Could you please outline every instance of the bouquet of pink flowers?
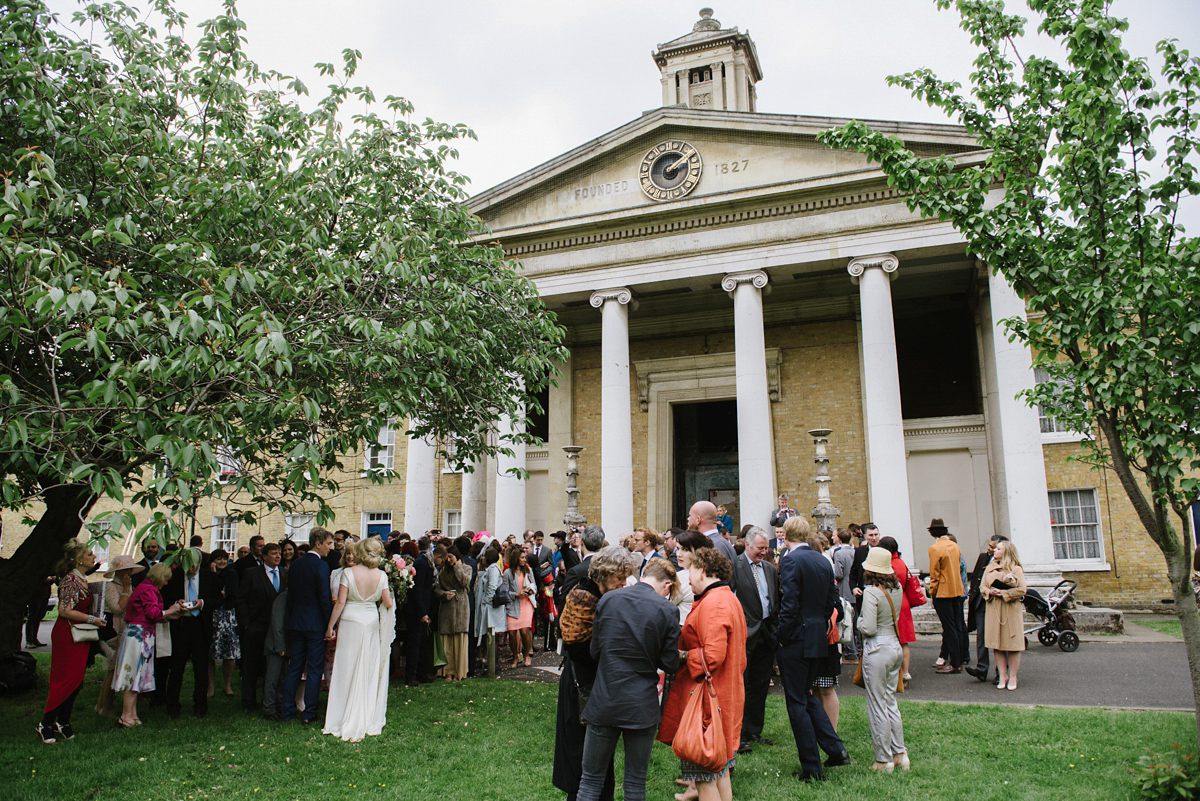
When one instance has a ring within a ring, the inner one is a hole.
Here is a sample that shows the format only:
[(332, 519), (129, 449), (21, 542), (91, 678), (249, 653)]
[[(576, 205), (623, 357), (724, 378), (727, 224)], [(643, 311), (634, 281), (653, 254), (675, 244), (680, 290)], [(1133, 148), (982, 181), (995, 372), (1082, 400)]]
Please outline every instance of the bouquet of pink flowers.
[(380, 566), (387, 576), (391, 593), (397, 607), (404, 605), (408, 589), (413, 586), (415, 571), (411, 558), (397, 554), (383, 561)]

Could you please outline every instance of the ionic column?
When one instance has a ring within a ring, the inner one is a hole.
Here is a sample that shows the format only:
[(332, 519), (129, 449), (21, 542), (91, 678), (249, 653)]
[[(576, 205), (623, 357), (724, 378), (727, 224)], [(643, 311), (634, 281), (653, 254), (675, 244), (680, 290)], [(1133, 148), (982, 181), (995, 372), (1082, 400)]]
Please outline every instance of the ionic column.
[[(404, 530), (410, 533), (415, 539), (430, 529), (438, 527), (435, 521), (436, 473), (436, 445), (430, 438), (415, 438), (410, 436), (408, 440), (406, 468), (404, 514)], [(418, 424), (415, 420), (409, 422), (414, 429)]]
[(487, 486), (485, 470), (487, 461), (483, 459), (477, 459), (467, 465), (473, 472), (462, 472), (462, 497), (461, 502), (462, 530), (478, 531), (486, 528), (486, 508)]
[(511, 417), (506, 414), (501, 416), (498, 425), (499, 444), (513, 451), (513, 455), (497, 455), (494, 461), (496, 473), (495, 481), (494, 528), (490, 533), (502, 540), (509, 534), (515, 534), (519, 537), (526, 527), (526, 483), (511, 472), (515, 469), (524, 470), (526, 445), (512, 442), (512, 437), (519, 432), (519, 427), (514, 424)]
[(1059, 571), (1054, 559), (1045, 470), (1038, 411), (1016, 395), (1035, 385), (1030, 351), (1022, 342), (1011, 341), (1002, 321), (1009, 318), (1025, 316), (1025, 303), (1002, 275), (989, 269), (989, 302), (992, 358), (995, 374), (996, 395), (994, 401), (995, 418), (988, 423), (999, 426), (1000, 450), (993, 457), (1001, 462), (1003, 472), (1007, 530), (999, 530), (1016, 544), (1027, 573)]
[(738, 425), (739, 493), (742, 523), (753, 523), (769, 530), (769, 519), (775, 504), (775, 476), (771, 414), (766, 365), (762, 302), (762, 289), (767, 286), (768, 276), (763, 270), (730, 273), (722, 279), (722, 287), (734, 300), (735, 338), (735, 373)]
[(624, 287), (593, 292), (589, 303), (602, 311), (601, 383), (602, 424), (601, 441), (601, 525), (612, 535), (619, 537), (633, 532), (632, 430), (628, 332), (628, 306), (632, 301), (631, 289)]
[(871, 518), (879, 527), (882, 535), (894, 537), (909, 564), (915, 564), (914, 547), (926, 548), (929, 543), (913, 543), (912, 526), (893, 314), (890, 283), (898, 268), (898, 259), (891, 253), (852, 259), (847, 267), (852, 279), (859, 286), (861, 318), (862, 391), (865, 421)]

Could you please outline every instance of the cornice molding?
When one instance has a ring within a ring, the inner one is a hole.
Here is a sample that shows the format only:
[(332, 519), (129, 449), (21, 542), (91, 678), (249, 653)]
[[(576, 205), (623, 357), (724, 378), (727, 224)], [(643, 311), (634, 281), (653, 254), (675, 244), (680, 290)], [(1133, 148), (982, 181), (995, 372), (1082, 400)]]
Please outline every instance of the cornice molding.
[(643, 239), (689, 230), (719, 227), (775, 218), (790, 218), (847, 206), (888, 202), (902, 197), (902, 192), (889, 188), (773, 205), (716, 214), (708, 213), (688, 218), (679, 218), (653, 224), (631, 225), (622, 228), (525, 244), (503, 246), (505, 257), (515, 258), (561, 250), (587, 247), (615, 241)]

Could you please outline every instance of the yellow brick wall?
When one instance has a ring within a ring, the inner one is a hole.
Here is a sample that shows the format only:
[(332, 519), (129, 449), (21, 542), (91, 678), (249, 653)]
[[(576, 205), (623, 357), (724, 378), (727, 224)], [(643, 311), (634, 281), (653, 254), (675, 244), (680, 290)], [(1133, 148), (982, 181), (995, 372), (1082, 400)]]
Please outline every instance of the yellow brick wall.
[(1104, 554), (1111, 570), (1102, 572), (1064, 572), (1064, 577), (1078, 581), (1077, 599), (1098, 606), (1163, 609), (1162, 599), (1171, 598), (1164, 557), (1156, 545), (1145, 532), (1116, 475), (1109, 469), (1094, 469), (1086, 464), (1067, 461), (1067, 457), (1081, 452), (1079, 446), (1072, 443), (1056, 443), (1043, 446), (1049, 490), (1087, 488), (1096, 489)]

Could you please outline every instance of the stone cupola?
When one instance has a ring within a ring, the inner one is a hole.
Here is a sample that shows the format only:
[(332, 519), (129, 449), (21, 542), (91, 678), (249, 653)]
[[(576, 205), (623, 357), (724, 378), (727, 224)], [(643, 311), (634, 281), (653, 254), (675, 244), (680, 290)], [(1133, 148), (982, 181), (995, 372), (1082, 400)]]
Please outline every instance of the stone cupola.
[(756, 110), (756, 84), (763, 78), (755, 47), (748, 33), (740, 33), (737, 27), (725, 28), (714, 18), (712, 8), (702, 8), (700, 12), (700, 20), (694, 24), (692, 32), (658, 46), (652, 55), (662, 74), (663, 106), (680, 105), (695, 109), (741, 111), (752, 112)]

